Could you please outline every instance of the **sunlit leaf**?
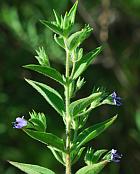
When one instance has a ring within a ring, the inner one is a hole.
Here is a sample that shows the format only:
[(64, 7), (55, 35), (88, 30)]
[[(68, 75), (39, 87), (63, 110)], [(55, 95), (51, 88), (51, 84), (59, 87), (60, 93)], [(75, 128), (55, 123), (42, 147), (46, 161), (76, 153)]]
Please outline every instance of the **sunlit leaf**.
[(31, 64), (29, 65), (24, 66), (25, 68), (36, 71), (37, 72), (49, 77), (60, 83), (62, 85), (64, 85), (64, 82), (61, 74), (55, 69), (48, 66), (44, 66)]
[(52, 88), (46, 85), (45, 84), (30, 80), (26, 79), (25, 79), (28, 83), (40, 93), (53, 108), (62, 116), (64, 116), (64, 103), (62, 98), (58, 92)]
[(63, 31), (59, 26), (54, 24), (54, 23), (48, 21), (42, 20), (41, 19), (41, 23), (42, 23), (49, 28), (54, 32), (57, 34), (62, 35), (63, 35)]
[(91, 94), (91, 95), (85, 98), (80, 99), (71, 103), (70, 106), (70, 112), (71, 116), (78, 116), (79, 113), (83, 113), (81, 112), (86, 109), (88, 107), (89, 107), (92, 102), (98, 100), (99, 97), (100, 99), (101, 93), (102, 92), (98, 92), (98, 93)]
[(76, 48), (88, 37), (92, 30), (93, 29), (88, 26), (84, 26), (86, 27), (82, 29), (82, 30), (75, 33), (71, 35), (68, 39), (68, 46), (69, 50), (72, 50)]
[(54, 172), (49, 169), (36, 165), (29, 164), (21, 163), (10, 161), (8, 161), (8, 162), (22, 171), (28, 174), (56, 174)]
[(81, 75), (87, 68), (95, 59), (98, 54), (102, 51), (102, 47), (99, 47), (94, 50), (90, 52), (84, 56), (77, 62), (76, 63), (75, 69), (74, 72), (73, 79), (75, 79)]
[(42, 132), (26, 129), (23, 130), (28, 134), (28, 135), (34, 139), (39, 141), (49, 146), (55, 147), (54, 148), (58, 151), (66, 152), (64, 150), (64, 144), (62, 139), (51, 133)]
[(75, 173), (78, 174), (97, 174), (107, 165), (108, 161), (101, 161), (103, 162), (99, 162), (99, 163), (87, 166), (84, 167), (80, 169)]
[(77, 0), (73, 6), (70, 10), (68, 14), (68, 17), (71, 22), (71, 24), (74, 24), (75, 20), (75, 17), (77, 9), (78, 4), (78, 0)]
[(103, 132), (116, 120), (117, 116), (114, 116), (114, 117), (105, 121), (94, 125), (83, 130), (78, 136), (76, 142), (76, 146), (77, 148), (80, 147), (88, 142), (98, 136)]
[(56, 21), (57, 25), (60, 26), (61, 24), (61, 16), (54, 10), (53, 10)]

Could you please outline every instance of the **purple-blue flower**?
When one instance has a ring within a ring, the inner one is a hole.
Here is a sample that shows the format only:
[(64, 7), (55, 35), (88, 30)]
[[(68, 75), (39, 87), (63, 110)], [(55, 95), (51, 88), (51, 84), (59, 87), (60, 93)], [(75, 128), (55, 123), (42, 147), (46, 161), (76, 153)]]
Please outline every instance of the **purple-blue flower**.
[(116, 92), (114, 92), (111, 94), (112, 100), (113, 98), (113, 103), (117, 106), (121, 106), (122, 105), (121, 100), (121, 98), (117, 96)]
[(17, 117), (15, 122), (13, 124), (13, 128), (20, 129), (21, 129), (27, 125), (27, 120), (24, 119), (24, 115), (22, 118), (18, 117)]
[(110, 160), (117, 163), (120, 162), (121, 158), (122, 158), (122, 154), (120, 154), (116, 151), (118, 150), (112, 149), (111, 152), (111, 156)]

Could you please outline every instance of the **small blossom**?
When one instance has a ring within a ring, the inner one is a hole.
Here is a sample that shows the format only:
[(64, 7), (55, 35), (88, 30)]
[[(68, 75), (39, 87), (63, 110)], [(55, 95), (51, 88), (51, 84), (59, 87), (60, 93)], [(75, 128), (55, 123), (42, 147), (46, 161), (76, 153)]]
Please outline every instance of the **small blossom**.
[(122, 159), (122, 154), (120, 154), (116, 151), (118, 150), (112, 149), (111, 152), (111, 156), (110, 160), (117, 163), (120, 162), (121, 157)]
[(114, 92), (111, 94), (112, 100), (113, 98), (113, 103), (117, 106), (121, 106), (122, 105), (121, 100), (121, 98), (117, 96), (116, 92)]
[(27, 120), (24, 119), (24, 115), (22, 118), (18, 117), (17, 117), (15, 122), (13, 124), (13, 128), (20, 129), (21, 129), (27, 125)]

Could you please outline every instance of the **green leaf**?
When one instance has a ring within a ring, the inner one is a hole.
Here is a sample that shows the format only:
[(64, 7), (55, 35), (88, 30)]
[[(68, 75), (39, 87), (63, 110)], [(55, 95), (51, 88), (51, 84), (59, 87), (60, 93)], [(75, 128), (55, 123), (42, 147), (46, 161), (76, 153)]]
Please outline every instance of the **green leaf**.
[(46, 117), (44, 113), (36, 113), (33, 109), (33, 112), (29, 112), (29, 114), (31, 118), (32, 119), (36, 119), (40, 121), (43, 125), (43, 126), (46, 131)]
[(80, 90), (85, 83), (84, 78), (79, 77), (76, 83), (76, 91)]
[(73, 6), (70, 10), (67, 16), (68, 16), (69, 20), (70, 22), (71, 20), (71, 24), (74, 24), (75, 20), (75, 17), (77, 9), (78, 4), (78, 0), (77, 0)]
[(108, 161), (104, 160), (106, 161), (99, 162), (99, 163), (87, 166), (84, 167), (80, 169), (75, 173), (77, 174), (98, 174), (105, 166), (106, 164), (107, 166)]
[(54, 39), (58, 45), (65, 49), (65, 46), (63, 38), (61, 36), (57, 37), (55, 33), (54, 38)]
[(39, 141), (49, 146), (55, 147), (54, 148), (58, 151), (60, 151), (65, 152), (64, 147), (64, 143), (62, 139), (51, 133), (41, 132), (36, 131), (27, 129), (24, 129), (24, 130), (28, 135), (34, 139)]
[(81, 113), (79, 117), (76, 117), (72, 118), (72, 129), (77, 130), (81, 129), (86, 123), (86, 122), (88, 118), (89, 113), (83, 114), (83, 112), (81, 116)]
[(77, 148), (80, 147), (88, 142), (98, 136), (103, 132), (116, 120), (117, 116), (114, 116), (114, 117), (105, 121), (94, 125), (85, 129), (79, 134), (77, 138), (76, 145), (75, 145)]
[(48, 147), (51, 151), (56, 159), (58, 161), (65, 166), (65, 164), (62, 158), (62, 154), (63, 152), (56, 151), (53, 147), (49, 146)]
[(68, 39), (68, 46), (69, 50), (72, 50), (76, 48), (88, 37), (92, 30), (93, 29), (88, 26), (84, 26), (86, 27), (82, 29), (82, 30), (75, 33), (71, 35)]
[(63, 30), (59, 27), (61, 26), (56, 25), (54, 22), (44, 21), (46, 20), (41, 20), (41, 24), (42, 23), (50, 29), (57, 34), (62, 35), (63, 35)]
[(48, 66), (43, 66), (31, 64), (29, 65), (25, 65), (24, 67), (28, 69), (33, 70), (44, 75), (49, 77), (60, 83), (62, 85), (64, 85), (64, 82), (61, 74), (55, 69)]
[(27, 128), (28, 128), (39, 131), (44, 132), (45, 132), (47, 127), (46, 122), (46, 115), (45, 117), (44, 113), (36, 113), (33, 109), (33, 112), (29, 112), (30, 117), (31, 117), (28, 121), (28, 123), (26, 127)]
[[(33, 128), (39, 131), (44, 132), (46, 129), (47, 128), (43, 126), (45, 125), (38, 119), (29, 119), (29, 122), (32, 123), (31, 128)], [(30, 124), (29, 127), (27, 124), (27, 128), (30, 128)]]
[(78, 3), (77, 1), (70, 10), (68, 14), (68, 12), (65, 13), (64, 18), (61, 19), (61, 27), (63, 30), (63, 35), (65, 35), (67, 37), (69, 35), (75, 20), (75, 17)]
[(93, 161), (94, 163), (98, 162), (98, 161), (101, 157), (103, 154), (107, 153), (107, 150), (105, 149), (100, 149), (102, 150), (97, 150), (94, 154)]
[(43, 47), (41, 49), (40, 46), (38, 50), (36, 50), (37, 56), (34, 57), (38, 60), (38, 61), (40, 65), (45, 66), (50, 66), (49, 60), (47, 55)]
[(103, 154), (107, 152), (107, 150), (103, 149), (102, 150), (98, 150), (94, 152), (94, 149), (90, 148), (89, 148), (86, 153), (84, 160), (87, 165), (91, 165), (97, 163), (100, 159)]
[(73, 79), (75, 79), (81, 75), (87, 68), (95, 59), (98, 54), (102, 51), (102, 47), (99, 47), (94, 50), (90, 52), (84, 56), (77, 62), (76, 63), (75, 69), (74, 72)]
[(86, 147), (83, 147), (79, 149), (76, 148), (76, 149), (72, 151), (71, 156), (72, 154), (71, 158), (71, 161), (72, 165), (78, 161), (82, 154), (85, 148)]
[(62, 116), (64, 116), (65, 110), (64, 106), (64, 102), (62, 98), (58, 92), (52, 88), (42, 83), (41, 83), (27, 79), (25, 79), (28, 83), (40, 93), (53, 108)]
[(90, 106), (91, 103), (99, 98), (101, 94), (101, 92), (92, 94), (89, 96), (85, 98), (80, 99), (71, 103), (70, 106), (70, 113), (73, 118), (74, 115), (74, 117), (78, 116), (78, 114), (83, 112), (86, 108)]
[(67, 12), (66, 12), (63, 19), (63, 29), (66, 35), (69, 34), (66, 32), (69, 32), (69, 28), (71, 28), (71, 23), (70, 25), (69, 19), (67, 15)]
[(36, 165), (27, 164), (23, 163), (14, 162), (12, 161), (8, 161), (8, 162), (22, 171), (28, 174), (56, 174), (54, 172), (49, 169)]
[(54, 10), (53, 10), (55, 17), (57, 25), (60, 26), (61, 24), (61, 18), (59, 14)]
[(72, 53), (72, 57), (71, 55), (72, 59), (72, 62), (78, 62), (83, 56), (83, 49), (81, 48), (77, 48), (73, 50)]

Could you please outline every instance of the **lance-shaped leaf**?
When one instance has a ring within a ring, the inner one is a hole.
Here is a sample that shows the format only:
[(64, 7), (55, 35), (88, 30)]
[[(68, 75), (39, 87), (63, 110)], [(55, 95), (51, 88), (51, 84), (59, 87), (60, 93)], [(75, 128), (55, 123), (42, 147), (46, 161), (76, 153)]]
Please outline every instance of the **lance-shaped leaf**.
[(94, 50), (85, 55), (77, 62), (76, 63), (75, 69), (74, 72), (73, 79), (75, 79), (81, 75), (87, 68), (95, 59), (98, 54), (102, 51), (102, 47), (99, 47)]
[(106, 130), (115, 120), (117, 117), (118, 116), (114, 116), (114, 117), (105, 121), (94, 125), (85, 129), (79, 134), (77, 138), (76, 145), (75, 145), (77, 148), (80, 147), (96, 137)]
[(75, 173), (77, 174), (96, 174), (100, 173), (100, 172), (108, 163), (108, 161), (104, 160), (106, 161), (99, 162), (99, 163), (87, 166), (84, 167), (80, 169)]
[(60, 27), (60, 25), (59, 27), (56, 23), (55, 25), (55, 22), (51, 22), (43, 20), (41, 20), (41, 24), (42, 23), (50, 29), (55, 33), (61, 35), (63, 35), (63, 31)]
[(62, 139), (51, 133), (42, 132), (26, 129), (23, 130), (28, 134), (28, 135), (34, 139), (39, 141), (49, 146), (55, 147), (54, 148), (58, 151), (60, 151), (65, 152), (64, 147), (64, 143)]
[(73, 23), (74, 25), (75, 19), (75, 17), (77, 9), (78, 4), (78, 0), (77, 0), (73, 6), (70, 10), (67, 16), (68, 16), (68, 18), (72, 25)]
[(48, 66), (44, 66), (31, 64), (29, 65), (24, 66), (25, 68), (36, 71), (37, 72), (49, 77), (60, 83), (62, 85), (64, 85), (63, 79), (61, 74), (55, 69)]
[(29, 164), (21, 163), (10, 161), (8, 161), (8, 162), (22, 171), (28, 174), (56, 174), (54, 172), (49, 169), (47, 169), (47, 168), (36, 165)]
[(101, 92), (99, 92), (97, 93), (91, 94), (91, 95), (85, 98), (83, 98), (71, 103), (70, 108), (70, 112), (71, 116), (78, 116), (79, 113), (83, 113), (81, 112), (86, 109), (88, 107), (89, 107), (92, 102), (97, 100), (97, 99), (101, 97)]
[(63, 160), (62, 156), (63, 154), (62, 153), (64, 152), (56, 151), (53, 147), (49, 146), (48, 147), (51, 151), (56, 159), (58, 161), (65, 166), (65, 162)]
[(82, 29), (82, 30), (75, 33), (71, 35), (68, 39), (68, 46), (69, 50), (72, 50), (76, 48), (88, 37), (92, 30), (93, 29), (88, 26), (84, 26), (86, 27)]
[(40, 93), (53, 108), (62, 116), (64, 116), (64, 104), (63, 100), (61, 96), (57, 91), (50, 87), (46, 85), (45, 84), (30, 80), (25, 79), (28, 83)]
[(59, 26), (61, 26), (61, 17), (53, 8), (54, 15), (56, 20), (56, 24)]

